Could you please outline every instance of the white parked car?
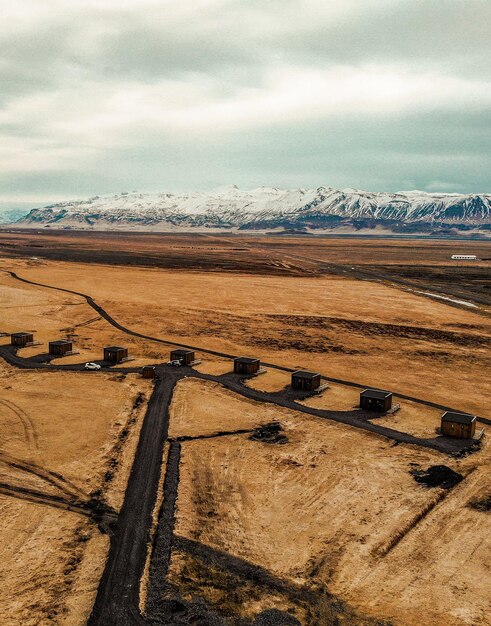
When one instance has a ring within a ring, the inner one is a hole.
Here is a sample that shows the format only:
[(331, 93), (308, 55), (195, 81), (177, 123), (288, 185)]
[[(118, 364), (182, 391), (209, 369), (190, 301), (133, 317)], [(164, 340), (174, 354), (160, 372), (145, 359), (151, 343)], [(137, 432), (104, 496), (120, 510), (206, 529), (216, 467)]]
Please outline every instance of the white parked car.
[(181, 366), (181, 361), (177, 359), (178, 360), (172, 360), (167, 362), (168, 367), (169, 366), (173, 366), (178, 367), (176, 366)]
[(88, 370), (99, 370), (101, 369), (101, 365), (98, 364), (93, 362), (89, 362), (85, 364), (85, 369)]

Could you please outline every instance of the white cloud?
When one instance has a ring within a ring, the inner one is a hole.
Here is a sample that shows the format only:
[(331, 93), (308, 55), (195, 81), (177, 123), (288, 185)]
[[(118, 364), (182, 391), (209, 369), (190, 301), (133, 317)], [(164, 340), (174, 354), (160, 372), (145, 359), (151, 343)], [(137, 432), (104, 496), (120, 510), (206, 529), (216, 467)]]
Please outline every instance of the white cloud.
[[(491, 81), (485, 61), (490, 46), (486, 26), (491, 4), (477, 0), (446, 0), (444, 9), (438, 3), (415, 3), (411, 0), (346, 0), (342, 2), (319, 0), (188, 0), (177, 3), (166, 0), (6, 0), (3, 4), (4, 27), (0, 35), (4, 53), (0, 59), (1, 86), (0, 122), (3, 150), (0, 160), (3, 175), (35, 172), (58, 179), (61, 171), (78, 169), (89, 182), (99, 159), (109, 167), (108, 177), (119, 181), (117, 152), (125, 148), (138, 154), (134, 185), (139, 187), (137, 169), (144, 169), (154, 144), (162, 145), (162, 156), (172, 180), (172, 155), (165, 153), (165, 145), (186, 146), (189, 136), (209, 143), (209, 151), (227, 135), (234, 136), (237, 146), (245, 145), (250, 137), (316, 125), (325, 131), (325, 151), (302, 161), (306, 178), (319, 161), (331, 164), (329, 147), (335, 139), (334, 127), (344, 125), (345, 145), (336, 143), (339, 161), (355, 177), (359, 164), (348, 159), (360, 139), (360, 127), (366, 137), (385, 120), (392, 120), (390, 143), (399, 143), (399, 159), (407, 152), (408, 180), (428, 175), (422, 186), (448, 179), (442, 172), (427, 172), (418, 166), (422, 145), (435, 160), (449, 161), (449, 142), (453, 147), (452, 159), (472, 164), (481, 153), (479, 142), (451, 143), (452, 128), (461, 129), (465, 116), (482, 119), (491, 106)], [(442, 133), (430, 146), (418, 120), (441, 115)], [(298, 152), (308, 153), (310, 139), (303, 142), (300, 132), (293, 155), (282, 154), (271, 168), (272, 175)], [(395, 175), (393, 152), (387, 151), (387, 185), (391, 187), (390, 170)], [(223, 154), (223, 173), (234, 147), (228, 146), (229, 154)], [(375, 132), (372, 146), (381, 149)], [(364, 158), (370, 159), (369, 148), (364, 148)], [(355, 178), (348, 185), (360, 186)], [(490, 126), (483, 126), (482, 137)]]

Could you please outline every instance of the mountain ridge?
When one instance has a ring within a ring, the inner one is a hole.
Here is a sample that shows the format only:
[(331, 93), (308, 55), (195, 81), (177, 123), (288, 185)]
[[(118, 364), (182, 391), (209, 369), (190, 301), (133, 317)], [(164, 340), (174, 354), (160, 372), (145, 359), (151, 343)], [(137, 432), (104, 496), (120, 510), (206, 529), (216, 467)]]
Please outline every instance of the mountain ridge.
[(399, 229), (457, 228), (463, 230), (491, 224), (491, 194), (428, 193), (419, 191), (390, 192), (369, 192), (351, 189), (340, 190), (329, 187), (319, 187), (315, 189), (283, 189), (264, 187), (243, 191), (234, 185), (208, 192), (168, 193), (151, 193), (125, 192), (109, 196), (95, 196), (86, 199), (62, 202), (31, 210), (17, 225), (68, 228), (108, 229), (125, 227), (156, 230), (181, 229), (269, 230), (282, 229), (311, 230), (359, 227)]

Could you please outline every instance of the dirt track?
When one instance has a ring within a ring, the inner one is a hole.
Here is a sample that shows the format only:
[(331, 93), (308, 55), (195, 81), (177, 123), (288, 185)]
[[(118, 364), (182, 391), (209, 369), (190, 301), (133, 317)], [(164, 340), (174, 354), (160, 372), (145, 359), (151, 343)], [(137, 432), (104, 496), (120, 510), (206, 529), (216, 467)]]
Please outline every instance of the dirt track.
[(140, 580), (144, 569), (152, 521), (152, 514), (155, 504), (163, 454), (163, 447), (167, 437), (169, 418), (169, 407), (174, 386), (180, 376), (176, 375), (159, 376), (149, 402), (125, 496), (114, 535), (111, 539), (111, 546), (106, 567), (101, 581), (89, 624), (111, 625), (138, 624), (145, 623), (138, 611)]

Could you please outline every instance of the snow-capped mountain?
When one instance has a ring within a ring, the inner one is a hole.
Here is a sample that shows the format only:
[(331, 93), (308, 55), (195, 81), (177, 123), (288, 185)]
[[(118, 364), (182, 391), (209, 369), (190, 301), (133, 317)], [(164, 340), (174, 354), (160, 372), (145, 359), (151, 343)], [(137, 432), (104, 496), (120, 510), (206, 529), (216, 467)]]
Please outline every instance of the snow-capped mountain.
[(145, 194), (133, 192), (109, 196), (96, 196), (85, 200), (69, 201), (31, 210), (28, 215), (19, 221), (19, 225), (46, 226), (65, 228), (127, 229), (134, 227), (154, 230), (183, 229), (229, 229), (252, 230), (281, 228), (294, 229), (309, 229), (330, 228), (365, 222), (372, 227), (380, 224), (385, 226), (410, 225), (481, 225), (491, 223), (491, 194), (464, 195), (413, 191), (393, 193), (366, 192), (350, 189), (338, 190), (324, 186), (313, 190), (303, 189), (284, 190), (264, 187), (248, 191), (233, 186), (207, 192)]
[(20, 219), (27, 214), (27, 210), (19, 208), (9, 209), (11, 208), (6, 208), (2, 207), (0, 202), (0, 224), (8, 224), (16, 221)]

